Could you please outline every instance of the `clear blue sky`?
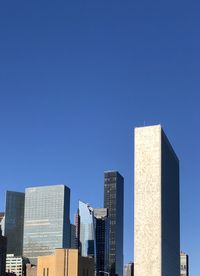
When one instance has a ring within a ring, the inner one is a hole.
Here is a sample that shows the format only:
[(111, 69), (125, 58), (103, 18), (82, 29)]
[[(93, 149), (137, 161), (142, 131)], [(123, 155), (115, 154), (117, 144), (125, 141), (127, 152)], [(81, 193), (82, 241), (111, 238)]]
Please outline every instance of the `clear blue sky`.
[(135, 126), (161, 123), (180, 159), (181, 167), (181, 249), (190, 254), (191, 276), (200, 276), (199, 256), (200, 240), (200, 221), (199, 217), (200, 205), (200, 169), (200, 49), (200, 1), (149, 1), (145, 0), (133, 1), (91, 0), (47, 1), (1, 0), (0, 5), (0, 190), (0, 209), (4, 208), (4, 193), (7, 189), (21, 191), (27, 186), (62, 183), (70, 186), (72, 195), (71, 213), (75, 213), (79, 198), (96, 207), (103, 206), (103, 170), (118, 169), (125, 178), (125, 262), (133, 259), (133, 130)]

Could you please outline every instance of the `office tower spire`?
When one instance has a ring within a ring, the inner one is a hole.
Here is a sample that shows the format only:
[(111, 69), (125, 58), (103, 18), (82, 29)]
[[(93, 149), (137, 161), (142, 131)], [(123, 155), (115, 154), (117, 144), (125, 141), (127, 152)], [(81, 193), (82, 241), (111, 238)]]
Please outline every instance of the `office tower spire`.
[(104, 208), (108, 208), (108, 215), (110, 223), (109, 244), (109, 264), (110, 276), (114, 275), (123, 276), (123, 219), (124, 197), (124, 180), (120, 173), (116, 171), (108, 171), (104, 173)]
[(135, 129), (135, 180), (134, 198), (134, 255), (135, 259), (134, 272), (135, 276), (147, 275), (158, 276), (168, 275), (173, 276), (180, 276), (180, 234), (179, 211), (179, 161), (160, 125), (156, 126), (144, 127)]

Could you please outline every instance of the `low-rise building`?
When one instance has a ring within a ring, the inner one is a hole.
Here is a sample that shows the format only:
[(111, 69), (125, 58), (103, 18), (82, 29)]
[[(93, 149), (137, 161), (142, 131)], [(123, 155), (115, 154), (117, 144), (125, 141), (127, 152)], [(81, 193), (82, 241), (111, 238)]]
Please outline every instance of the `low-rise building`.
[(38, 257), (37, 266), (37, 275), (50, 276), (61, 276), (65, 275), (72, 276), (94, 276), (94, 259), (89, 257), (83, 257), (78, 254), (78, 250), (76, 249), (56, 249), (54, 255), (44, 256), (42, 256)]
[(133, 262), (129, 262), (131, 263), (125, 264), (124, 269), (124, 276), (134, 276), (134, 266)]
[(18, 276), (26, 276), (26, 264), (29, 263), (28, 259), (21, 257), (14, 256), (14, 254), (7, 254), (6, 257), (6, 272), (9, 273), (14, 273)]
[(181, 272), (181, 276), (189, 276), (189, 258), (187, 254), (183, 252), (181, 252), (180, 255), (180, 266), (181, 266), (180, 268)]

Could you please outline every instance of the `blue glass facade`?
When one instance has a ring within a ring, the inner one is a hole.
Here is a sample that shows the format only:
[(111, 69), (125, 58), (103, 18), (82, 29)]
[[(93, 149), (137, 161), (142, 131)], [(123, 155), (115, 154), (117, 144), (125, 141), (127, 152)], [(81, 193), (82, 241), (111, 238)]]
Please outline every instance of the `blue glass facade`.
[(95, 233), (94, 214), (93, 209), (87, 204), (81, 201), (79, 201), (79, 207), (80, 227), (80, 243), (79, 243), (81, 255), (86, 257), (88, 256), (96, 258), (96, 248)]
[(69, 216), (70, 208), (70, 189), (63, 185), (55, 185), (53, 186), (49, 186), (35, 187), (26, 189), (25, 196), (25, 205), (24, 228), (24, 245), (23, 252), (24, 256), (30, 259), (31, 263), (35, 264), (38, 256), (49, 255), (54, 252), (55, 248), (70, 248), (70, 220)]
[(5, 215), (4, 230), (4, 234), (7, 238), (7, 254), (13, 254), (16, 256), (20, 256), (22, 255), (23, 247), (23, 239), (24, 217), (24, 207), (25, 195), (26, 194), (18, 192), (8, 191), (6, 193), (6, 200)]

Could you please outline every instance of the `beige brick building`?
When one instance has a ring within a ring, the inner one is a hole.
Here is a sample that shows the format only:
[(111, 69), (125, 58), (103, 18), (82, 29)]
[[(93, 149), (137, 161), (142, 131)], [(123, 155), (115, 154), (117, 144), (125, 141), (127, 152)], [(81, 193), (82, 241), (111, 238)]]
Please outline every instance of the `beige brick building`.
[(76, 249), (56, 249), (54, 255), (44, 256), (42, 256), (38, 257), (37, 268), (37, 276), (94, 276), (94, 260), (91, 258), (86, 257), (82, 257), (78, 254), (78, 250)]

